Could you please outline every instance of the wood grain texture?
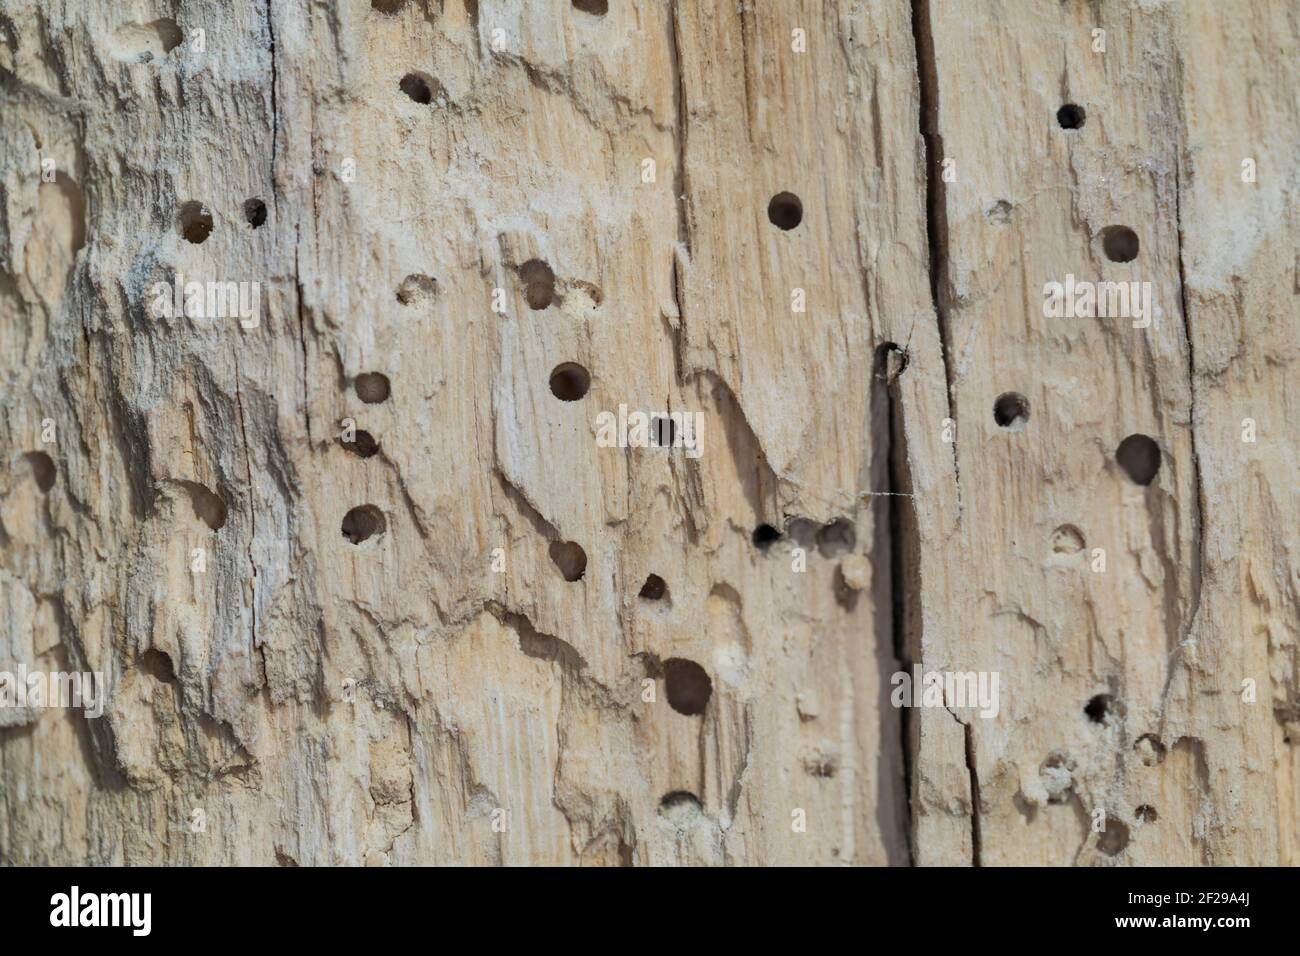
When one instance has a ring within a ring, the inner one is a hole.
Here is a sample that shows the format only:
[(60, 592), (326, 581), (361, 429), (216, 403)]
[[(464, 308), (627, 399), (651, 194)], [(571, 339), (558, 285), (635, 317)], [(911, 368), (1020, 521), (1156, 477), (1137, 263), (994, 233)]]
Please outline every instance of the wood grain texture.
[[(0, 670), (99, 671), (109, 687), (102, 718), (56, 708), (0, 707), (0, 861), (11, 864), (1098, 865), (1300, 863), (1296, 396), (1298, 13), (1286, 1), (1012, 0), (612, 0), (602, 16), (560, 0), (280, 0), (162, 4), (0, 0)], [(1045, 317), (1043, 288), (1066, 278), (1150, 282), (1154, 321)], [(892, 675), (912, 669), (999, 673), (999, 713), (891, 706)], [(175, 278), (258, 284), (258, 323), (155, 313), (153, 287)], [(699, 413), (701, 450), (605, 446), (600, 413)], [(1116, 458), (1122, 439), (1150, 436), (1161, 459), (1151, 484), (1135, 485)], [(560, 400), (553, 373), (572, 364), (590, 377), (577, 400)], [(1137, 258), (1111, 262), (1105, 229), (1133, 229)], [(1003, 428), (993, 407), (1007, 392), (1023, 397), (1028, 418)], [(1084, 124), (1064, 130), (1057, 109), (1082, 106)]]

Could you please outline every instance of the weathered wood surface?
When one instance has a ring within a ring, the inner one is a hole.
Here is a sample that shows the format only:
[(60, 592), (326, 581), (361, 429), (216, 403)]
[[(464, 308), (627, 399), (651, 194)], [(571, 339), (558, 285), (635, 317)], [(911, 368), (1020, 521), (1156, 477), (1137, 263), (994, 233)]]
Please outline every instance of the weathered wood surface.
[[(1287, 0), (1156, 2), (617, 0), (601, 3), (423, 0), (130, 3), (0, 0), (0, 619), (0, 670), (102, 671), (109, 689), (102, 718), (67, 709), (0, 708), (0, 860), (7, 863), (1101, 864), (1300, 863), (1297, 491), (1297, 72), (1300, 14)], [(892, 674), (912, 668), (999, 673), (999, 713), (890, 706)], [(1149, 281), (1153, 322), (1044, 316), (1046, 282)], [(259, 283), (258, 322), (157, 315), (151, 289), (185, 280)], [(604, 447), (596, 418), (619, 409), (703, 413), (700, 450)], [(1136, 433), (1161, 450), (1155, 478), (1139, 486), (1116, 460), (1120, 441)], [(591, 377), (583, 398), (561, 402), (552, 371), (571, 362)], [(1102, 231), (1121, 225), (1139, 240), (1132, 262), (1111, 262)], [(1020, 396), (1007, 428), (993, 414), (1001, 395)], [(1063, 129), (1058, 108), (1082, 106), (1082, 126)]]

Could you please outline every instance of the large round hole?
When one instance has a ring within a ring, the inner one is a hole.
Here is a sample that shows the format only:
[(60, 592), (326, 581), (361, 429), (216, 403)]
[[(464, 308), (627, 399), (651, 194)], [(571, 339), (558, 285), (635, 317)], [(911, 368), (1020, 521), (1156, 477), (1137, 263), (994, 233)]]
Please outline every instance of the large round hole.
[(996, 399), (993, 409), (996, 424), (1003, 428), (1017, 430), (1022, 429), (1029, 419), (1029, 407), (1027, 399), (1019, 393), (1009, 392), (1001, 395)]
[(587, 563), (587, 557), (582, 547), (574, 542), (553, 542), (549, 548), (550, 557), (560, 571), (566, 582), (575, 582), (581, 579), (584, 575)]
[(765, 551), (774, 542), (781, 538), (781, 533), (769, 524), (761, 524), (752, 532), (752, 541), (755, 546)]
[(697, 715), (704, 712), (712, 693), (712, 682), (708, 675), (700, 665), (691, 660), (680, 658), (671, 658), (665, 662), (664, 668), (666, 691), (670, 706), (679, 713), (687, 715)]
[(771, 222), (783, 230), (791, 230), (801, 224), (803, 212), (801, 201), (797, 196), (789, 192), (780, 192), (771, 198), (768, 208), (768, 217)]
[(390, 395), (390, 381), (384, 374), (371, 372), (358, 375), (354, 382), (354, 386), (357, 396), (364, 402), (368, 404), (377, 404), (386, 401)]
[(31, 471), (34, 480), (41, 493), (48, 493), (52, 488), (55, 482), (57, 474), (56, 466), (50, 456), (43, 452), (29, 452), (24, 456)]
[(261, 227), (267, 220), (267, 207), (263, 200), (256, 198), (252, 198), (245, 201), (243, 208), (246, 222), (255, 229)]
[(553, 270), (545, 261), (534, 259), (523, 264), (519, 270), (520, 279), (523, 284), (525, 300), (532, 310), (543, 310), (551, 305), (555, 295), (555, 278)]
[(362, 505), (349, 510), (344, 517), (341, 526), (342, 535), (352, 544), (357, 545), (375, 536), (383, 534), (386, 529), (386, 521), (382, 512), (374, 505)]
[(163, 683), (172, 683), (175, 679), (175, 673), (173, 663), (169, 655), (161, 650), (151, 648), (143, 653), (140, 659), (140, 668), (146, 673)]
[(1125, 438), (1118, 447), (1116, 453), (1116, 460), (1129, 479), (1139, 485), (1145, 486), (1150, 484), (1160, 468), (1162, 457), (1159, 447), (1153, 439), (1141, 434), (1134, 434)]
[(433, 98), (433, 91), (429, 80), (420, 74), (412, 72), (405, 75), (399, 83), (400, 89), (414, 102), (421, 105), (427, 105), (431, 103)]
[(1138, 237), (1132, 229), (1124, 226), (1108, 226), (1103, 229), (1101, 234), (1103, 251), (1110, 261), (1118, 263), (1125, 263), (1133, 261), (1138, 256), (1140, 245)]
[(574, 363), (563, 363), (554, 369), (550, 377), (550, 388), (554, 396), (563, 401), (570, 402), (582, 399), (588, 392), (590, 385), (590, 376), (586, 369)]
[(663, 578), (656, 574), (651, 573), (646, 579), (639, 593), (639, 597), (648, 601), (660, 601), (667, 595), (667, 585)]
[(221, 497), (204, 486), (197, 483), (185, 483), (190, 494), (193, 513), (199, 518), (212, 530), (218, 530), (225, 525), (227, 517), (227, 506)]
[(357, 430), (354, 435), (352, 440), (348, 441), (342, 438), (339, 439), (340, 445), (348, 452), (363, 459), (374, 456), (379, 451), (379, 445), (377, 441), (367, 430)]
[(198, 202), (191, 201), (183, 204), (178, 211), (177, 225), (180, 235), (188, 242), (195, 244), (201, 244), (207, 239), (213, 230), (214, 225), (213, 218), (207, 207)]
[(573, 0), (573, 7), (577, 10), (595, 16), (604, 16), (608, 11), (608, 0)]
[(1082, 128), (1086, 121), (1086, 113), (1083, 107), (1072, 103), (1067, 103), (1057, 110), (1057, 119), (1061, 128), (1072, 130)]

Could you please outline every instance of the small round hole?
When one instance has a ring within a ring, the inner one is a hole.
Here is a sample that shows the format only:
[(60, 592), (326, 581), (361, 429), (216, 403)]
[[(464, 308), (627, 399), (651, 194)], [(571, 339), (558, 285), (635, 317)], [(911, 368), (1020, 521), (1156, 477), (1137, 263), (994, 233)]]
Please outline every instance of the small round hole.
[(524, 294), (526, 302), (532, 310), (543, 310), (551, 305), (555, 295), (555, 276), (550, 266), (542, 260), (534, 259), (523, 264), (519, 270), (520, 279), (524, 286)]
[(255, 229), (260, 227), (265, 224), (267, 217), (267, 208), (265, 203), (261, 199), (255, 198), (247, 200), (244, 204), (244, 213), (247, 223)]
[(408, 73), (402, 79), (399, 84), (400, 89), (414, 102), (421, 105), (427, 105), (431, 103), (433, 98), (433, 92), (429, 80), (417, 73)]
[(354, 382), (354, 386), (357, 396), (364, 402), (368, 404), (377, 404), (386, 401), (390, 395), (390, 381), (384, 374), (371, 372), (358, 375)]
[(212, 215), (204, 205), (198, 202), (192, 201), (183, 204), (179, 209), (177, 223), (180, 234), (186, 241), (195, 244), (201, 244), (210, 236), (214, 226)]
[(771, 222), (783, 230), (792, 230), (801, 224), (803, 212), (801, 201), (797, 196), (789, 192), (780, 192), (770, 199), (768, 210), (768, 217)]
[(382, 512), (374, 505), (362, 505), (349, 510), (342, 521), (341, 528), (342, 535), (352, 544), (357, 545), (377, 535), (382, 535), (386, 529), (386, 521)]
[(377, 441), (367, 430), (357, 430), (351, 442), (340, 438), (339, 441), (341, 446), (350, 453), (363, 459), (374, 456), (379, 451), (379, 445)]
[(1059, 108), (1057, 112), (1057, 119), (1061, 128), (1070, 130), (1082, 128), (1086, 121), (1086, 113), (1083, 107), (1070, 103)]
[(1110, 261), (1118, 263), (1125, 263), (1133, 261), (1138, 256), (1140, 245), (1138, 237), (1132, 229), (1124, 226), (1108, 226), (1101, 231), (1103, 252)]
[(1053, 553), (1058, 554), (1073, 554), (1082, 550), (1085, 546), (1085, 541), (1082, 532), (1074, 525), (1067, 524), (1059, 526), (1052, 532), (1051, 541)]
[(1141, 434), (1134, 434), (1127, 437), (1121, 442), (1116, 451), (1116, 460), (1129, 479), (1139, 485), (1145, 486), (1151, 483), (1160, 467), (1162, 459), (1161, 451), (1155, 441), (1149, 437)]
[(1150, 805), (1144, 804), (1137, 807), (1135, 811), (1135, 816), (1138, 821), (1144, 823), (1152, 823), (1156, 822), (1158, 818), (1158, 814), (1155, 808)]
[(573, 0), (573, 7), (577, 10), (595, 16), (604, 16), (608, 11), (608, 0)]
[(701, 666), (693, 661), (681, 658), (670, 658), (664, 665), (666, 692), (670, 706), (679, 713), (686, 715), (698, 715), (704, 712), (712, 693), (712, 681)]
[(553, 542), (549, 548), (550, 557), (560, 571), (566, 582), (575, 582), (581, 579), (584, 575), (587, 563), (587, 557), (582, 547), (574, 542)]
[(639, 597), (648, 601), (658, 601), (663, 599), (667, 593), (667, 587), (666, 583), (659, 575), (651, 573), (646, 579), (639, 593)]
[(1113, 696), (1105, 694), (1100, 694), (1090, 699), (1084, 709), (1086, 716), (1094, 723), (1105, 723), (1113, 705)]
[(679, 830), (683, 830), (694, 824), (702, 814), (702, 807), (698, 797), (688, 791), (674, 791), (667, 794), (661, 799), (658, 813), (666, 820)]
[(997, 398), (993, 407), (995, 422), (1002, 428), (1018, 430), (1024, 427), (1029, 418), (1029, 407), (1027, 399), (1019, 393), (1009, 392), (1001, 395)]
[(769, 524), (761, 524), (752, 532), (752, 541), (755, 546), (761, 549), (765, 549), (782, 536), (780, 532)]
[(672, 418), (655, 416), (650, 422), (650, 439), (653, 445), (663, 448), (672, 448), (676, 435), (676, 426)]
[(221, 497), (201, 484), (186, 481), (185, 488), (189, 493), (194, 514), (212, 530), (218, 530), (225, 525), (227, 517), (227, 506)]
[(570, 402), (582, 399), (588, 392), (590, 385), (590, 376), (586, 369), (574, 363), (563, 363), (555, 368), (550, 377), (550, 388), (554, 396), (565, 402)]
[(140, 668), (146, 673), (163, 683), (172, 683), (175, 679), (175, 673), (173, 663), (169, 655), (159, 649), (149, 649), (140, 657)]
[(48, 493), (54, 485), (57, 475), (57, 469), (51, 457), (43, 452), (28, 452), (25, 457), (37, 486), (42, 493)]

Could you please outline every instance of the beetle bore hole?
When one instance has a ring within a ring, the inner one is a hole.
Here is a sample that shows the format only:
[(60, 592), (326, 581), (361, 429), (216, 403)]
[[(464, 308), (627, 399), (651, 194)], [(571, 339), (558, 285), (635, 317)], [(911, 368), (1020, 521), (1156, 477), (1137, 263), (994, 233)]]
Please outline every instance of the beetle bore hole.
[(1102, 694), (1095, 696), (1089, 700), (1084, 709), (1086, 715), (1092, 723), (1105, 723), (1115, 701), (1111, 695)]
[(531, 310), (543, 310), (551, 305), (555, 294), (555, 274), (547, 263), (538, 259), (532, 259), (522, 265), (519, 270), (520, 279), (524, 287), (524, 297)]
[(549, 547), (549, 553), (552, 560), (560, 571), (566, 582), (575, 582), (581, 579), (585, 572), (587, 564), (587, 557), (582, 547), (574, 542), (553, 542)]
[(779, 228), (786, 231), (791, 230), (800, 225), (803, 213), (801, 200), (791, 192), (780, 192), (771, 198), (768, 207), (768, 216), (770, 221)]
[(573, 0), (573, 6), (575, 9), (593, 16), (604, 16), (608, 11), (608, 0)]
[(346, 513), (341, 524), (342, 535), (352, 544), (357, 545), (373, 537), (383, 534), (386, 529), (386, 520), (381, 510), (372, 505), (365, 505), (352, 508)]
[(639, 597), (648, 601), (660, 601), (667, 595), (667, 585), (663, 578), (656, 574), (651, 573), (646, 579), (639, 593)]
[(1058, 123), (1062, 129), (1072, 130), (1082, 128), (1086, 121), (1086, 112), (1083, 107), (1076, 104), (1068, 103), (1059, 108), (1057, 112)]
[(782, 536), (780, 531), (768, 524), (761, 524), (752, 532), (752, 541), (755, 546), (761, 549), (766, 550), (774, 542), (781, 538)]
[(42, 493), (48, 493), (52, 488), (55, 482), (57, 474), (56, 466), (50, 456), (43, 452), (29, 452), (24, 457), (27, 462), (37, 486)]
[(712, 681), (702, 667), (693, 661), (682, 658), (670, 658), (665, 663), (664, 668), (666, 692), (670, 706), (679, 713), (686, 715), (698, 715), (704, 712), (712, 693)]
[(379, 442), (366, 430), (356, 430), (352, 440), (348, 441), (342, 438), (339, 439), (340, 445), (351, 454), (363, 459), (373, 457), (379, 451)]
[(1001, 395), (997, 398), (993, 407), (993, 412), (996, 424), (1002, 428), (1016, 430), (1022, 429), (1029, 419), (1029, 405), (1027, 400), (1023, 395), (1013, 392), (1009, 392)]
[(172, 683), (175, 679), (175, 673), (173, 663), (169, 655), (161, 650), (152, 648), (144, 652), (140, 659), (140, 668), (146, 673), (163, 683)]
[(256, 198), (252, 198), (245, 201), (243, 209), (246, 221), (255, 230), (265, 224), (267, 217), (267, 207), (263, 200)]
[(1149, 437), (1141, 434), (1134, 434), (1127, 437), (1121, 442), (1116, 451), (1116, 461), (1131, 481), (1139, 485), (1146, 486), (1152, 482), (1161, 465), (1162, 455), (1159, 447), (1155, 441)]
[(414, 102), (421, 105), (427, 105), (431, 103), (433, 98), (433, 91), (428, 79), (416, 73), (408, 73), (402, 79), (399, 84), (400, 89)]
[(1158, 814), (1155, 808), (1150, 805), (1144, 804), (1137, 807), (1135, 811), (1135, 816), (1138, 821), (1144, 823), (1152, 823), (1156, 822), (1158, 818)]
[(195, 201), (191, 201), (183, 204), (179, 209), (177, 223), (179, 233), (186, 241), (195, 244), (201, 244), (209, 237), (213, 230), (214, 224), (212, 215), (203, 204)]
[(384, 374), (371, 372), (358, 375), (354, 382), (354, 386), (357, 396), (364, 402), (368, 404), (376, 404), (384, 402), (389, 398), (391, 390), (389, 380)]
[(551, 374), (549, 382), (551, 390), (554, 396), (562, 401), (569, 402), (580, 400), (587, 394), (590, 386), (590, 375), (585, 368), (574, 363), (563, 363), (555, 368)]
[(1118, 263), (1125, 263), (1133, 261), (1138, 256), (1140, 245), (1138, 237), (1132, 229), (1124, 226), (1108, 226), (1102, 230), (1101, 236), (1103, 252), (1110, 261)]

